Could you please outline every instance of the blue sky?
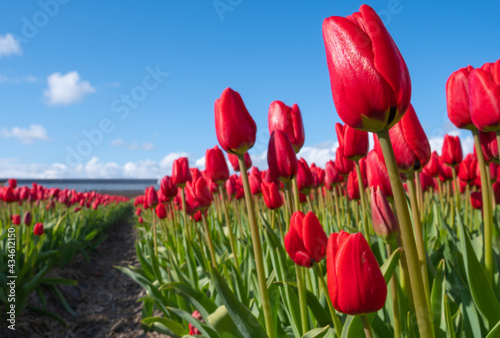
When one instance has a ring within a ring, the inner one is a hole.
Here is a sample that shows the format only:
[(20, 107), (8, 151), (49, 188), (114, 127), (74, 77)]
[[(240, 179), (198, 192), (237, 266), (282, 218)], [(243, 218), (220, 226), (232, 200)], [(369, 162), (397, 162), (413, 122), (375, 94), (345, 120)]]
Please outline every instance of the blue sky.
[[(340, 122), (332, 101), (321, 28), (323, 19), (333, 15), (345, 16), (357, 11), (362, 2), (350, 1), (260, 1), (238, 0), (193, 1), (95, 1), (42, 0), (38, 2), (0, 2), (0, 176), (37, 177), (154, 177), (170, 174), (171, 161), (180, 154), (189, 155), (192, 164), (202, 165), (205, 150), (217, 144), (214, 126), (213, 103), (228, 85), (240, 93), (258, 126), (258, 141), (251, 153), (260, 166), (265, 166), (265, 151), (268, 142), (267, 111), (272, 100), (281, 100), (290, 105), (298, 103), (302, 111), (306, 134), (304, 158), (321, 164), (334, 154), (336, 137), (333, 124)], [(432, 4), (416, 0), (367, 1), (381, 16), (406, 60), (412, 80), (412, 102), (433, 146), (438, 147), (444, 133), (455, 132), (446, 116), (445, 82), (452, 72), (469, 64), (475, 67), (500, 58), (498, 13), (500, 6), (496, 1), (471, 2), (447, 1)], [(101, 136), (89, 141), (84, 134), (100, 129)], [(467, 150), (471, 140), (464, 140)]]

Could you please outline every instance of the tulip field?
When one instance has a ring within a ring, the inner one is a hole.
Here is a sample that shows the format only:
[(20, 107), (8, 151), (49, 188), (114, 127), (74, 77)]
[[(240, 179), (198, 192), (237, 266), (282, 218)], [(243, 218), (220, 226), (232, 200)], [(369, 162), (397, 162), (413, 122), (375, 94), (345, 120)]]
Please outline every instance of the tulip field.
[[(124, 278), (130, 278), (144, 290), (137, 302), (143, 306), (140, 324), (146, 335), (161, 334), (173, 337), (431, 337), (500, 337), (500, 124), (500, 60), (475, 69), (470, 66), (453, 72), (444, 86), (449, 119), (457, 128), (471, 131), (474, 141), (474, 151), (465, 155), (459, 136), (445, 135), (440, 155), (432, 148), (411, 102), (411, 81), (405, 60), (376, 12), (365, 4), (349, 17), (329, 17), (323, 21), (323, 36), (334, 104), (342, 123), (334, 125), (339, 145), (334, 156), (323, 168), (298, 156), (306, 137), (300, 107), (277, 101), (270, 103), (268, 114), (269, 139), (266, 169), (253, 166), (249, 151), (256, 143), (257, 127), (239, 92), (227, 87), (214, 104), (215, 133), (219, 144), (206, 150), (204, 167), (191, 166), (187, 157), (176, 158), (172, 170), (161, 179), (159, 190), (152, 186), (134, 199), (40, 187), (17, 187), (14, 179), (1, 190), (0, 279), (3, 287), (0, 298), (7, 312), (12, 303), (17, 314), (27, 307), (54, 320), (63, 320), (55, 313), (25, 303), (34, 292), (43, 306), (46, 290), (53, 290), (65, 310), (73, 311), (58, 289), (58, 285), (76, 285), (77, 280), (45, 277), (54, 266), (63, 269), (77, 255), (99, 245), (111, 223), (129, 216), (135, 224), (137, 265), (115, 266)], [(15, 303), (9, 302), (9, 275), (17, 275)]]

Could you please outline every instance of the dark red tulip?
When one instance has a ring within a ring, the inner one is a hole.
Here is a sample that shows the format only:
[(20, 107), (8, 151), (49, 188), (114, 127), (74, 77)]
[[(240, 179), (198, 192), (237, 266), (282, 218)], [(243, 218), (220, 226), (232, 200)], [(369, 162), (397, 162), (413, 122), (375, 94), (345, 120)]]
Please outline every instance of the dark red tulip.
[(378, 311), (384, 306), (387, 295), (387, 286), (376, 259), (364, 237), (361, 233), (349, 234), (341, 230), (340, 232), (331, 234), (328, 241), (327, 254), (327, 279), (330, 298), (335, 309), (341, 312), (351, 315), (356, 315), (365, 314)]
[(339, 123), (335, 123), (336, 131), (339, 143), (343, 150), (344, 157), (352, 161), (356, 161), (366, 156), (369, 148), (368, 132), (359, 130), (353, 128), (348, 125), (342, 125)]
[(481, 191), (473, 191), (471, 194), (471, 204), (474, 209), (478, 209), (482, 210), (482, 195)]
[(476, 173), (477, 161), (473, 154), (468, 154), (464, 159), (459, 165), (458, 176), (461, 181), (469, 183), (474, 181), (476, 177)]
[(11, 221), (12, 219), (12, 224), (16, 225), (20, 225), (21, 221), (20, 215), (18, 214), (14, 214), (13, 216), (12, 214)]
[(496, 131), (500, 130), (500, 58), (494, 65), (488, 64), (482, 67), (471, 71), (469, 77), (469, 107), (472, 121), (477, 128), (482, 131)]
[(152, 185), (151, 187), (147, 188), (146, 191), (146, 200), (147, 208), (155, 208), (158, 203), (158, 197), (156, 191)]
[(206, 175), (213, 181), (218, 184), (225, 182), (229, 177), (229, 171), (226, 160), (222, 151), (217, 147), (219, 146), (214, 146), (214, 148), (206, 150), (205, 159), (206, 171)]
[(31, 226), (32, 220), (32, 215), (30, 211), (26, 211), (24, 214), (23, 219), (23, 224), (28, 227)]
[(351, 171), (351, 172), (348, 177), (347, 184), (347, 190), (348, 196), (350, 200), (359, 200), (360, 198), (360, 194), (358, 182), (358, 179), (356, 171)]
[(495, 163), (491, 162), (490, 164), (489, 162), (490, 178), (492, 182), (496, 182), (497, 180), (497, 169), (498, 165)]
[(384, 194), (380, 188), (376, 187), (375, 189), (371, 187), (371, 201), (372, 219), (372, 223), (375, 234), (387, 243), (392, 243), (396, 238), (399, 231), (399, 225), (391, 208)]
[[(404, 116), (389, 132), (390, 137), (399, 170), (404, 173), (408, 173), (419, 170), (429, 162), (431, 155), (430, 145), (426, 135), (411, 104)], [(375, 144), (374, 148), (381, 160), (385, 163), (381, 148), (377, 137), (374, 133), (374, 138)]]
[[(190, 323), (189, 324), (189, 334), (192, 335), (199, 335), (203, 334), (199, 331), (199, 329), (195, 327)], [(204, 323), (206, 323), (205, 322), (202, 317), (202, 316), (197, 309), (190, 315), (194, 318)], [(200, 218), (201, 220), (201, 215)]]
[(450, 166), (457, 166), (462, 160), (463, 155), (462, 154), (462, 148), (460, 140), (458, 136), (445, 135), (442, 148), (442, 159), (444, 163)]
[(345, 177), (346, 176), (354, 169), (354, 162), (346, 158), (343, 154), (343, 147), (339, 146), (336, 151), (336, 157), (335, 164), (339, 174)]
[(267, 158), (270, 172), (273, 177), (277, 178), (284, 183), (288, 182), (297, 175), (298, 165), (296, 155), (294, 150), (286, 134), (279, 130), (274, 130), (271, 136), (268, 149)]
[(431, 154), (430, 160), (426, 166), (424, 166), (423, 170), (428, 176), (432, 177), (436, 177), (439, 175), (439, 171), (440, 161), (439, 156), (435, 150)]
[(494, 197), (497, 204), (500, 204), (500, 182), (496, 182), (492, 185)]
[(305, 159), (301, 158), (298, 162), (297, 178), (297, 182), (298, 186), (300, 192), (307, 194), (308, 194), (313, 186), (314, 182), (314, 179), (311, 171)]
[(274, 182), (269, 183), (263, 182), (261, 184), (261, 189), (264, 201), (267, 207), (272, 210), (276, 209), (282, 206), (283, 204), (283, 200), (279, 190), (278, 185)]
[(172, 175), (171, 177), (173, 185), (177, 187), (184, 187), (186, 184), (186, 182), (191, 180), (191, 173), (189, 169), (189, 165), (188, 158), (186, 157), (183, 157), (176, 159), (173, 164)]
[(173, 180), (168, 176), (164, 176), (166, 177), (163, 177), (160, 183), (160, 189), (162, 193), (166, 198), (170, 199), (176, 196), (178, 191), (178, 188), (173, 184)]
[(139, 207), (137, 207), (135, 212), (136, 216), (140, 216), (142, 212), (142, 209)]
[(289, 230), (285, 236), (284, 240), (285, 248), (291, 259), (298, 265), (310, 268), (314, 262), (319, 262), (325, 258), (326, 254), (327, 237), (317, 217), (314, 213), (310, 212), (306, 215), (300, 211), (293, 213), (291, 218)]
[(434, 181), (432, 177), (425, 174), (426, 173), (422, 171), (418, 174), (420, 174), (420, 181), (421, 187), (424, 192), (429, 190), (430, 188), (434, 188)]
[(253, 119), (250, 115), (239, 93), (230, 88), (226, 88), (221, 95), (221, 97), (215, 101), (215, 125), (217, 137), (219, 144), (226, 152), (239, 155), (244, 155), (255, 143), (257, 127)]
[(386, 167), (377, 154), (374, 150), (373, 150), (368, 153), (367, 160), (367, 170), (368, 186), (372, 188), (380, 188), (385, 197), (392, 197), (393, 195), (388, 174)]
[(294, 104), (291, 108), (280, 101), (273, 101), (269, 107), (268, 122), (270, 135), (275, 130), (280, 130), (287, 135), (296, 153), (298, 153), (302, 147), (305, 140), (305, 133), (300, 110), (297, 104)]
[(343, 179), (338, 172), (335, 163), (331, 160), (330, 160), (326, 163), (325, 170), (325, 184), (329, 187), (335, 186), (336, 184), (341, 183)]
[[(230, 153), (228, 153), (228, 158), (232, 166), (234, 171), (239, 172), (240, 170), (238, 158), (237, 156)], [(250, 155), (247, 153), (245, 153), (244, 156), (245, 165), (248, 171), (252, 166), (252, 161)]]
[(44, 233), (44, 228), (43, 223), (39, 222), (40, 223), (36, 223), (33, 230), (34, 235), (38, 236), (42, 236)]
[(405, 62), (399, 50), (379, 17), (373, 9), (366, 5), (362, 5), (359, 12), (345, 18), (333, 16), (324, 20), (323, 25), (323, 35), (333, 98), (338, 115), (345, 123), (354, 128), (367, 131), (376, 132), (388, 129), (398, 122), (405, 113), (409, 106), (411, 94), (411, 85), (409, 73)]
[(156, 210), (156, 214), (159, 219), (163, 219), (166, 218), (167, 214), (166, 208), (164, 204), (163, 203), (159, 203), (156, 207), (155, 212)]
[(471, 116), (469, 108), (469, 75), (473, 68), (470, 65), (465, 68), (460, 69), (451, 74), (446, 84), (446, 92), (448, 116), (450, 120), (457, 128), (473, 130), (476, 129), (471, 119)]

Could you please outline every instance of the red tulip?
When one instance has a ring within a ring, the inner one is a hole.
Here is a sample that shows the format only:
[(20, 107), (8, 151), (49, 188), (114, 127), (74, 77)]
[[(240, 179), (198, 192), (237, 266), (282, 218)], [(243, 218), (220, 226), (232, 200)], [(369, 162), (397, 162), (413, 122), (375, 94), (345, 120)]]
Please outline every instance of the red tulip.
[(163, 203), (159, 203), (155, 209), (157, 217), (160, 219), (162, 219), (166, 218), (167, 214), (166, 208), (164, 204)]
[(221, 97), (215, 101), (215, 125), (218, 142), (226, 152), (238, 155), (244, 155), (255, 143), (257, 127), (254, 121), (247, 110), (239, 93), (230, 88), (226, 88), (221, 95)]
[(146, 200), (145, 202), (147, 206), (147, 208), (155, 208), (158, 203), (158, 197), (156, 192), (153, 186), (146, 188)]
[(353, 128), (348, 125), (343, 126), (339, 123), (335, 124), (339, 144), (342, 148), (344, 157), (350, 160), (356, 161), (366, 156), (368, 152), (369, 148), (368, 132), (359, 130)]
[(191, 181), (197, 181), (198, 179), (199, 178), (203, 176), (199, 169), (197, 168), (190, 168), (191, 177)]
[(164, 176), (166, 177), (163, 177), (160, 183), (160, 189), (162, 193), (166, 198), (170, 199), (176, 196), (178, 191), (178, 188), (173, 184), (173, 180), (168, 176)]
[(477, 161), (473, 154), (468, 154), (464, 159), (459, 165), (458, 176), (461, 181), (469, 183), (474, 181), (476, 177), (476, 173)]
[(209, 189), (207, 182), (203, 177), (199, 177), (197, 180), (192, 182), (193, 183), (188, 185), (190, 191), (190, 195), (191, 205), (194, 209), (199, 210), (204, 210), (209, 207), (212, 202), (212, 194)]
[(260, 172), (259, 173), (258, 169), (259, 168), (253, 167), (249, 176), (248, 175), (250, 188), (252, 195), (257, 195), (261, 193), (261, 186), (262, 180)]
[(341, 182), (342, 182), (343, 178), (338, 172), (335, 164), (333, 161), (329, 160), (326, 164), (325, 169), (325, 184), (329, 187), (335, 186), (337, 184)]
[(284, 241), (285, 248), (291, 259), (297, 264), (304, 267), (311, 267), (314, 262), (319, 262), (325, 258), (326, 254), (326, 248), (328, 239), (317, 217), (314, 213), (310, 212), (306, 215), (300, 211), (293, 213), (291, 218), (289, 230), (285, 236)]
[(309, 193), (314, 183), (314, 179), (311, 171), (305, 159), (301, 158), (298, 162), (297, 178), (297, 182), (298, 186), (300, 192), (307, 194)]
[(500, 130), (500, 58), (494, 65), (488, 64), (482, 67), (471, 71), (469, 77), (469, 107), (472, 121), (477, 128), (482, 131), (496, 131)]
[(269, 108), (268, 122), (270, 135), (275, 130), (280, 130), (287, 135), (296, 153), (298, 153), (302, 147), (305, 140), (305, 133), (300, 110), (297, 104), (294, 104), (291, 108), (280, 101), (273, 101)]
[(341, 312), (351, 315), (359, 315), (374, 312), (379, 310), (384, 306), (387, 295), (387, 288), (386, 283), (376, 260), (365, 239), (361, 233), (349, 234), (341, 230), (340, 232), (331, 234), (328, 241), (327, 254), (327, 277), (329, 293), (334, 308)]
[(482, 210), (482, 195), (481, 191), (473, 191), (471, 194), (471, 204), (474, 209), (478, 209)]
[(8, 186), (12, 188), (13, 189), (15, 189), (17, 186), (17, 180), (12, 178), (11, 178), (9, 179), (8, 180)]
[(173, 164), (172, 175), (171, 177), (173, 185), (177, 187), (184, 187), (186, 184), (186, 182), (191, 180), (191, 173), (189, 169), (189, 165), (188, 158), (186, 157), (183, 157), (176, 159)]
[(443, 162), (450, 166), (455, 166), (459, 164), (462, 160), (463, 155), (462, 154), (462, 149), (460, 140), (458, 136), (445, 135), (443, 144), (442, 149), (442, 158)]
[(362, 5), (359, 12), (345, 18), (341, 17), (331, 17), (324, 20), (323, 25), (323, 35), (334, 103), (338, 114), (343, 121), (350, 126), (357, 129), (374, 132), (389, 129), (400, 120), (408, 108), (411, 95), (411, 85), (409, 73), (405, 62), (392, 38), (379, 17), (372, 8), (366, 5)]
[(13, 216), (12, 214), (11, 221), (12, 219), (12, 224), (16, 225), (20, 225), (21, 221), (20, 215), (18, 214), (14, 214)]
[(24, 214), (23, 219), (23, 224), (28, 227), (31, 226), (32, 220), (32, 215), (30, 211), (26, 211)]
[(443, 182), (448, 181), (453, 179), (452, 170), (450, 166), (441, 161), (439, 169), (439, 179)]
[[(189, 334), (192, 335), (201, 335), (202, 333), (195, 327), (190, 323), (189, 324)], [(191, 313), (192, 317), (204, 323), (206, 323), (205, 322), (202, 317), (198, 310), (195, 310), (192, 314)]]
[(422, 171), (422, 172), (418, 173), (420, 174), (420, 182), (422, 190), (423, 191), (428, 191), (429, 189), (434, 187), (434, 181), (432, 177), (430, 176), (429, 176)]
[(142, 212), (142, 209), (139, 207), (137, 207), (135, 213), (137, 216), (140, 216)]
[(205, 159), (206, 171), (206, 175), (213, 181), (218, 184), (225, 182), (229, 177), (229, 171), (226, 160), (222, 151), (217, 147), (219, 146), (214, 146), (214, 148), (206, 150)]
[(367, 170), (368, 186), (374, 188), (380, 188), (385, 197), (392, 197), (393, 195), (388, 173), (386, 167), (377, 154), (374, 150), (373, 150), (368, 153), (367, 160)]
[(427, 175), (431, 177), (435, 177), (439, 175), (439, 171), (440, 161), (439, 156), (435, 150), (431, 154), (430, 160), (426, 166), (424, 166), (423, 170)]
[(469, 75), (473, 68), (469, 64), (466, 68), (462, 68), (452, 74), (447, 81), (446, 86), (447, 110), (449, 119), (457, 128), (473, 130), (476, 129), (471, 119), (471, 116), (469, 108)]
[(500, 202), (500, 182), (495, 182), (492, 187), (493, 188), (493, 192), (496, 203), (499, 204)]
[(479, 135), (481, 146), (485, 160), (488, 162), (492, 162), (493, 161), (498, 162), (499, 160), (498, 145), (495, 132), (485, 132), (479, 131)]
[(372, 219), (372, 223), (375, 234), (387, 243), (393, 242), (396, 238), (399, 231), (399, 225), (391, 208), (384, 194), (380, 188), (376, 187), (375, 189), (371, 187), (371, 201)]
[[(390, 137), (399, 170), (404, 173), (408, 173), (419, 170), (428, 163), (431, 156), (431, 151), (429, 142), (414, 110), (410, 103), (408, 110), (404, 116), (389, 132)], [(379, 142), (377, 137), (374, 133), (374, 138), (375, 144), (374, 148), (382, 161), (385, 162)]]
[(261, 184), (261, 189), (264, 201), (267, 207), (272, 210), (279, 208), (283, 205), (283, 200), (279, 190), (278, 185), (274, 182), (269, 183), (263, 182)]
[(268, 150), (267, 157), (269, 168), (271, 175), (285, 183), (288, 182), (297, 175), (298, 166), (295, 152), (286, 134), (279, 130), (275, 130), (271, 135)]
[(35, 224), (34, 229), (33, 231), (34, 235), (38, 236), (42, 236), (44, 234), (44, 230), (43, 223), (40, 222)]
[(237, 192), (238, 178), (234, 175), (233, 175), (229, 177), (229, 178), (226, 182), (226, 190), (230, 198), (236, 196)]
[(336, 157), (335, 164), (338, 171), (341, 175), (345, 177), (346, 176), (354, 169), (354, 162), (344, 157), (343, 152), (343, 147), (339, 146), (336, 151)]
[[(228, 153), (228, 158), (232, 166), (234, 171), (239, 172), (240, 170), (238, 157), (237, 156), (230, 153)], [(252, 166), (252, 161), (248, 153), (245, 153), (244, 156), (245, 165), (248, 171)]]
[(12, 187), (8, 186), (3, 188), (3, 193), (2, 198), (4, 202), (10, 203), (18, 201), (18, 195), (17, 197), (14, 190)]
[(351, 172), (348, 177), (347, 184), (347, 190), (348, 196), (350, 200), (359, 200), (360, 198), (360, 194), (358, 182), (358, 179), (356, 171), (351, 171)]
[(139, 216), (138, 221), (140, 224), (143, 224), (143, 219), (144, 218), (140, 217)]

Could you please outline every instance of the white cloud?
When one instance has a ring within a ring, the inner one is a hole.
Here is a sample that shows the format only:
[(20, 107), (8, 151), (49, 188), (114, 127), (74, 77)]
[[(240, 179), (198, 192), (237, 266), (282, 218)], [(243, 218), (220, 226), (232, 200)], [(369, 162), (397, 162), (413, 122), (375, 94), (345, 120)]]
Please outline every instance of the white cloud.
[(139, 144), (136, 142), (128, 143), (124, 141), (120, 138), (113, 140), (110, 142), (111, 146), (119, 147), (123, 147), (129, 150), (151, 150), (155, 148), (154, 144), (147, 142), (141, 142), (143, 143)]
[(0, 130), (0, 136), (6, 138), (14, 138), (22, 143), (26, 144), (30, 144), (37, 140), (41, 140), (45, 141), (49, 140), (48, 134), (45, 128), (42, 125), (32, 124), (27, 128), (14, 127), (9, 130), (9, 129), (4, 128)]
[(52, 74), (47, 77), (48, 87), (44, 92), (44, 95), (49, 105), (69, 105), (80, 101), (87, 95), (96, 91), (88, 81), (81, 81), (79, 74), (75, 70), (64, 75), (58, 72)]
[(12, 34), (8, 33), (4, 35), (0, 35), (0, 58), (6, 56), (14, 55), (18, 55), (22, 53), (22, 51), (20, 43)]

